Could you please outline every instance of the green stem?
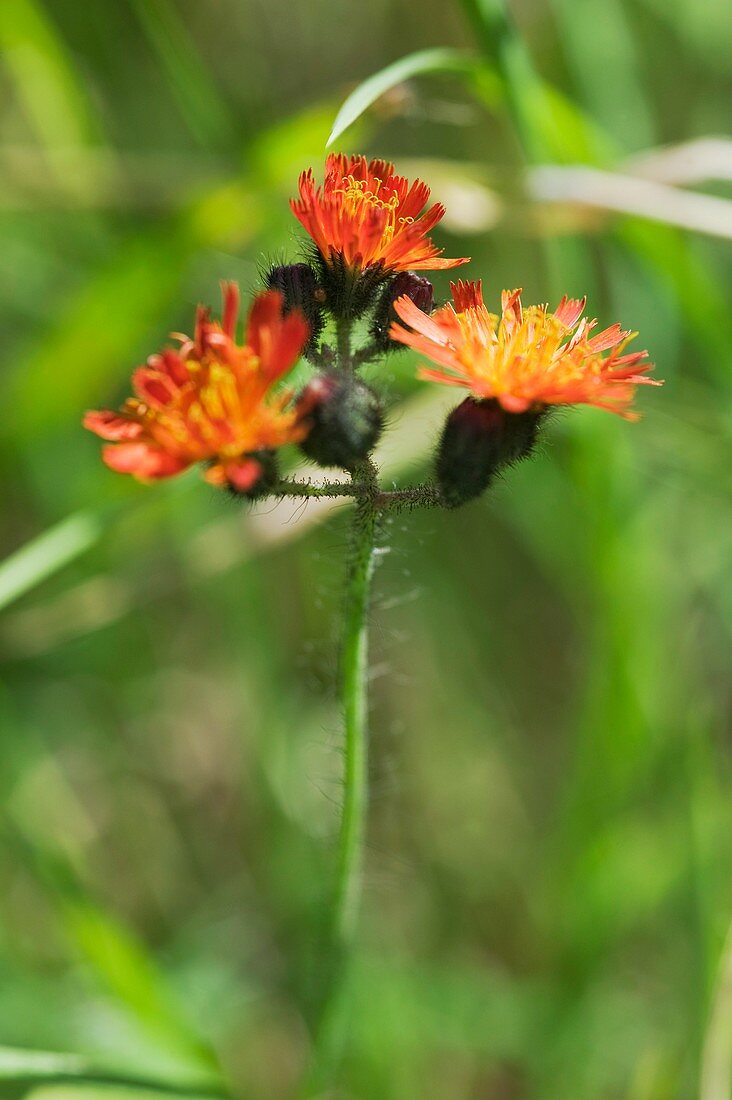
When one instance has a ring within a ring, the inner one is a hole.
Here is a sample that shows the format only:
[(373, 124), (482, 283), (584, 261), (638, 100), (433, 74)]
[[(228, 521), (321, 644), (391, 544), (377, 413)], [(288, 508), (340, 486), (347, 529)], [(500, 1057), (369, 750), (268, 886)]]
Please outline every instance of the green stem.
[(346, 586), (341, 664), (341, 697), (344, 719), (344, 780), (343, 803), (333, 903), (333, 939), (342, 948), (350, 948), (354, 936), (361, 886), (363, 843), (367, 802), (367, 615), (373, 565), (376, 513), (371, 498), (359, 500), (355, 508), (352, 532), (351, 560)]
[(336, 342), (337, 366), (341, 369), (347, 369), (352, 367), (351, 344), (351, 336), (352, 322), (348, 319), (338, 318), (336, 322)]
[(367, 690), (368, 644), (367, 618), (373, 570), (378, 511), (373, 501), (377, 492), (376, 471), (368, 459), (352, 471), (353, 485), (366, 485), (367, 492), (356, 501), (353, 515), (349, 563), (344, 597), (342, 645), (340, 667), (340, 694), (344, 723), (344, 769), (342, 810), (333, 887), (327, 918), (327, 941), (323, 954), (323, 985), (318, 1016), (315, 1057), (305, 1094), (312, 1097), (330, 1082), (342, 1050), (348, 1018), (348, 996), (349, 974), (356, 937), (362, 882), (363, 855), (368, 798)]

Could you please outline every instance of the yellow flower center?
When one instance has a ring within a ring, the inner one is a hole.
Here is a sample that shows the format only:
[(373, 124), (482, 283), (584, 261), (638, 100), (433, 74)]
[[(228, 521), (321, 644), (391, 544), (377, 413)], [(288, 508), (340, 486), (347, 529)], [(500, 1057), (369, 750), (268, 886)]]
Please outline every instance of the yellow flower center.
[(344, 197), (344, 206), (349, 216), (364, 219), (370, 210), (375, 209), (386, 211), (386, 220), (382, 237), (385, 242), (389, 242), (397, 231), (407, 224), (411, 224), (415, 220), (410, 217), (397, 217), (399, 198), (396, 192), (390, 190), (377, 176), (368, 181), (357, 180), (351, 174), (342, 180), (342, 186), (333, 192)]

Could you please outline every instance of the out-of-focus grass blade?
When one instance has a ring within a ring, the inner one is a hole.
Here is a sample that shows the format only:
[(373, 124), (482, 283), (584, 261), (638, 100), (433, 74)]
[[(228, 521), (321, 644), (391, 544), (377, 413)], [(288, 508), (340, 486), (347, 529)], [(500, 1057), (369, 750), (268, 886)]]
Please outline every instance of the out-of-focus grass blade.
[(576, 164), (571, 166), (539, 166), (533, 170), (530, 179), (531, 192), (541, 202), (575, 203), (585, 207), (638, 216), (653, 221), (728, 240), (732, 240), (732, 202), (723, 198), (685, 190), (650, 180), (638, 179), (624, 173), (604, 171), (591, 167)]
[(543, 158), (548, 153), (548, 129), (553, 120), (543, 109), (543, 87), (541, 79), (534, 69), (531, 58), (514, 26), (504, 0), (461, 0), (461, 6), (474, 32), (478, 44), (489, 64), (494, 65), (504, 85), (507, 104), (528, 161), (532, 162)]
[(0, 1047), (0, 1080), (23, 1078), (29, 1076), (36, 1079), (54, 1077), (60, 1074), (68, 1074), (77, 1076), (90, 1068), (85, 1059), (78, 1055)]
[(38, 829), (35, 808), (13, 802), (3, 823), (3, 840), (14, 847), (45, 890), (72, 951), (86, 962), (100, 986), (122, 1006), (168, 1057), (172, 1056), (182, 1075), (219, 1086), (221, 1079), (216, 1057), (210, 1046), (197, 1031), (176, 998), (165, 973), (134, 931), (102, 908), (88, 892), (73, 859)]
[[(543, 79), (533, 66), (533, 62), (510, 17), (502, 0), (461, 0), (462, 7), (475, 32), (478, 44), (503, 85), (503, 94), (491, 95), (486, 105), (492, 107), (503, 98), (521, 138), (526, 158), (530, 164), (550, 160), (566, 163), (586, 162), (600, 165), (611, 162), (615, 152), (615, 144), (599, 124), (558, 88)], [(483, 89), (478, 82), (475, 90), (484, 103)]]
[(145, 1027), (149, 1034), (158, 1037), (191, 1063), (207, 1071), (215, 1072), (216, 1064), (214, 1056), (183, 1017), (169, 991), (166, 979), (145, 947), (131, 931), (87, 897), (71, 891), (61, 902), (61, 911), (70, 939), (86, 959), (100, 981)]
[[(478, 59), (466, 52), (452, 49), (434, 49), (416, 52), (400, 59), (368, 78), (350, 93), (337, 113), (327, 145), (331, 145), (386, 92), (411, 77), (436, 73), (454, 73), (463, 77), (480, 100), (489, 108), (495, 108), (505, 97), (501, 79), (496, 69), (484, 59)], [(538, 116), (542, 130), (542, 140), (548, 152), (558, 160), (570, 162), (577, 159), (593, 161), (610, 159), (611, 144), (598, 126), (558, 89), (537, 79), (534, 83), (532, 105), (525, 108)]]
[[(706, 359), (711, 375), (728, 377), (727, 350), (732, 339), (732, 319), (728, 310), (724, 291), (708, 269), (694, 253), (684, 235), (673, 226), (655, 224), (637, 219), (626, 219), (617, 231), (623, 243), (661, 284), (669, 289), (677, 301), (681, 318), (687, 328), (708, 354)], [(715, 318), (715, 324), (708, 323), (711, 316)]]
[(585, 112), (562, 91), (543, 81), (538, 94), (540, 101), (540, 116), (544, 130), (544, 138), (548, 151), (555, 160), (561, 163), (585, 162), (595, 164), (603, 164), (611, 162), (614, 156), (613, 142), (592, 117)]
[(102, 401), (111, 375), (149, 332), (179, 287), (189, 250), (165, 233), (132, 240), (121, 248), (107, 268), (97, 272), (69, 305), (55, 327), (22, 364), (22, 368), (11, 373), (5, 386), (5, 398), (14, 410), (13, 424), (6, 427), (18, 437), (35, 436), (61, 423), (80, 419), (92, 393), (96, 392)]
[(93, 127), (87, 106), (86, 94), (59, 35), (36, 0), (4, 0), (0, 7), (0, 52), (17, 96), (43, 145), (48, 148), (65, 148), (82, 145), (92, 136)]
[(15, 1093), (7, 1097), (3, 1096), (3, 1100), (29, 1100), (160, 1100), (161, 1096), (184, 1096), (191, 1100), (213, 1100), (218, 1094), (205, 1093), (198, 1089), (184, 1092), (147, 1084), (139, 1085), (124, 1084), (117, 1082), (91, 1083), (87, 1080), (79, 1080), (74, 1083), (69, 1082), (61, 1083), (46, 1082), (34, 1088), (29, 1092), (24, 1088), (21, 1093)]
[[(527, 160), (534, 164), (554, 160), (564, 163), (586, 163), (599, 167), (615, 163), (624, 155), (600, 123), (592, 119), (568, 97), (542, 81), (506, 10), (504, 0), (461, 0), (462, 7), (475, 30), (478, 43), (495, 64), (506, 86), (507, 104), (522, 134)], [(681, 314), (690, 331), (710, 349), (719, 352), (728, 345), (729, 324), (725, 320), (727, 313), (712, 279), (692, 255), (688, 243), (674, 226), (644, 222), (634, 218), (624, 220), (616, 230), (624, 245), (655, 277), (672, 291), (681, 308)], [(566, 267), (566, 258), (551, 240), (550, 270)], [(709, 326), (708, 318), (712, 309), (711, 302), (718, 303), (718, 324)], [(525, 133), (520, 120), (529, 118), (530, 123)]]
[[(552, 0), (550, 5), (556, 14), (563, 50), (581, 93), (583, 105), (624, 147), (644, 148), (655, 140), (652, 112), (644, 84), (646, 68), (639, 56), (638, 36), (634, 34), (625, 5), (614, 0), (585, 0), (581, 5), (569, 0)], [(612, 57), (613, 81), (597, 80), (597, 74), (605, 65), (608, 57)], [(601, 25), (603, 34), (595, 33)]]
[(208, 1083), (198, 1082), (189, 1084), (158, 1080), (133, 1073), (117, 1072), (98, 1065), (81, 1055), (0, 1047), (0, 1081), (8, 1085), (22, 1085), (29, 1089), (42, 1084), (59, 1084), (76, 1082), (84, 1087), (84, 1097), (93, 1095), (86, 1087), (90, 1085), (107, 1085), (123, 1087), (127, 1096), (146, 1094), (187, 1096), (200, 1098), (217, 1097), (225, 1095), (217, 1090), (212, 1090)]
[(436, 48), (416, 52), (399, 59), (362, 82), (349, 94), (337, 114), (326, 146), (331, 146), (371, 105), (392, 88), (415, 76), (438, 73), (456, 73), (474, 76), (486, 66), (474, 57), (462, 51), (444, 48)]
[[(274, 188), (280, 217), (291, 218), (290, 211), (280, 198), (283, 181), (288, 181), (288, 186), (293, 186), (304, 165), (320, 158), (323, 145), (332, 126), (333, 102), (328, 101), (310, 106), (297, 114), (283, 119), (257, 136), (248, 152), (249, 171), (258, 188), (268, 192)], [(358, 124), (356, 131), (359, 141), (362, 131), (362, 125)]]
[(728, 1100), (732, 1093), (732, 928), (731, 928), (720, 960), (717, 991), (704, 1043), (702, 1057), (700, 1092), (700, 1100)]
[(197, 475), (180, 477), (157, 492), (149, 490), (77, 512), (57, 523), (18, 549), (0, 563), (0, 611), (93, 547), (113, 524), (129, 512), (165, 503), (173, 495), (187, 492), (192, 485), (197, 483)]
[(105, 512), (86, 510), (66, 518), (31, 541), (0, 563), (0, 610), (4, 608), (90, 548), (100, 537), (105, 525)]
[(724, 137), (701, 137), (644, 150), (632, 157), (627, 166), (637, 176), (668, 184), (686, 186), (707, 184), (711, 182), (732, 182), (732, 139)]
[(234, 122), (211, 77), (211, 72), (204, 63), (193, 40), (172, 4), (165, 0), (132, 0), (132, 5), (145, 32), (168, 78), (172, 92), (191, 131), (203, 145), (218, 144), (230, 140), (235, 130)]

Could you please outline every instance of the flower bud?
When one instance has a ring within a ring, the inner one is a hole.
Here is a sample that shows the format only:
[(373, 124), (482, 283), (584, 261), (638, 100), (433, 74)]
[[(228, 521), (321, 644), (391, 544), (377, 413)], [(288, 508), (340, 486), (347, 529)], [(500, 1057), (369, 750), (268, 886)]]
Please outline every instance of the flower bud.
[(397, 274), (383, 289), (373, 316), (370, 328), (371, 339), (382, 352), (402, 350), (403, 345), (391, 340), (389, 333), (391, 323), (399, 320), (392, 304), (399, 298), (406, 295), (422, 311), (428, 315), (432, 310), (434, 301), (433, 286), (429, 280), (412, 272), (404, 271)]
[(535, 444), (543, 412), (508, 413), (495, 398), (479, 399), (468, 397), (449, 414), (442, 432), (436, 462), (437, 482), (445, 504), (449, 507), (457, 507), (482, 494), (500, 470), (529, 455)]
[(364, 382), (347, 372), (328, 372), (313, 379), (302, 392), (297, 403), (298, 412), (309, 428), (308, 434), (300, 446), (305, 455), (322, 466), (348, 469), (368, 455), (377, 442), (383, 427), (383, 415), (378, 397)]
[(284, 298), (284, 310), (287, 314), (294, 308), (299, 309), (308, 321), (311, 331), (309, 346), (313, 345), (322, 331), (325, 321), (324, 311), (325, 291), (319, 283), (315, 273), (307, 263), (295, 263), (270, 267), (265, 280), (268, 288), (280, 291)]

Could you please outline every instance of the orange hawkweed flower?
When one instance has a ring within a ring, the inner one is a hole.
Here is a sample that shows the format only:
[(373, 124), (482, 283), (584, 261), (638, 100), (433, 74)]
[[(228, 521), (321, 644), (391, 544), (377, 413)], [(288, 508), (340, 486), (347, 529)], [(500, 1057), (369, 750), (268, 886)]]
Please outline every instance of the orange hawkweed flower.
[(131, 380), (135, 396), (128, 399), (118, 414), (107, 410), (87, 412), (83, 425), (111, 443), (103, 449), (103, 460), (112, 469), (147, 481), (171, 477), (202, 461), (209, 464), (204, 476), (209, 483), (249, 494), (255, 491), (264, 472), (262, 452), (302, 439), (308, 433), (294, 409), (288, 407), (292, 396), (287, 390), (272, 394), (271, 387), (295, 364), (310, 333), (308, 324), (297, 310), (283, 316), (283, 297), (278, 291), (263, 292), (255, 299), (248, 320), (245, 346), (238, 345), (235, 339), (240, 293), (235, 282), (222, 285), (224, 302), (221, 324), (210, 319), (209, 310), (199, 306), (193, 339), (174, 333), (181, 347), (165, 349), (135, 371)]
[(445, 369), (421, 369), (420, 377), (468, 388), (479, 399), (494, 398), (510, 414), (555, 405), (587, 404), (612, 411), (632, 420), (638, 417), (630, 409), (637, 384), (661, 384), (643, 376), (651, 367), (646, 350), (625, 354), (625, 347), (635, 335), (616, 324), (592, 336), (597, 321), (582, 318), (586, 300), (563, 298), (553, 313), (545, 305), (522, 307), (520, 290), (503, 291), (501, 316), (490, 313), (483, 302), (481, 281), (452, 284), (453, 302), (428, 317), (406, 296), (394, 302), (395, 311), (413, 332), (394, 322), (390, 330), (391, 337), (427, 356)]
[(419, 179), (411, 183), (403, 176), (395, 175), (394, 164), (383, 160), (367, 161), (365, 157), (331, 154), (326, 159), (324, 183), (318, 188), (311, 169), (301, 174), (299, 181), (299, 200), (291, 200), (291, 209), (312, 239), (326, 264), (345, 264), (347, 268), (361, 270), (378, 264), (385, 274), (406, 270), (434, 270), (454, 267), (468, 262), (466, 258), (446, 259), (427, 236), (445, 214), (444, 207), (438, 202), (425, 211), (430, 194), (430, 188)]

